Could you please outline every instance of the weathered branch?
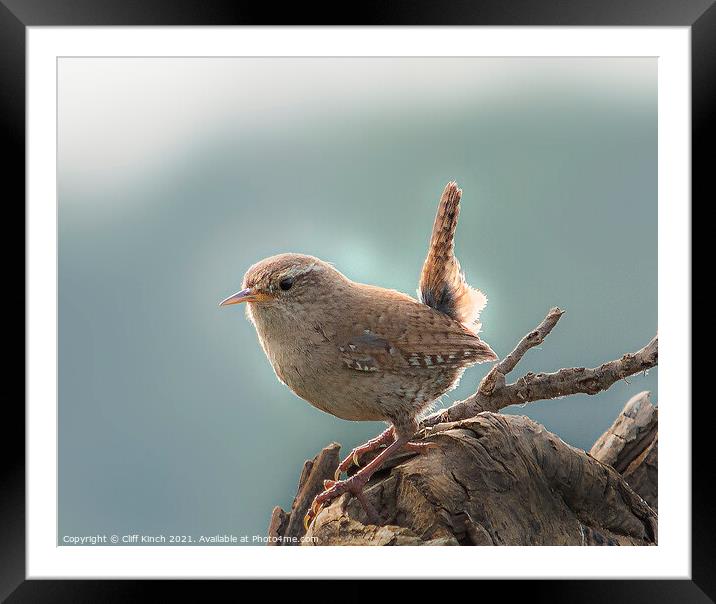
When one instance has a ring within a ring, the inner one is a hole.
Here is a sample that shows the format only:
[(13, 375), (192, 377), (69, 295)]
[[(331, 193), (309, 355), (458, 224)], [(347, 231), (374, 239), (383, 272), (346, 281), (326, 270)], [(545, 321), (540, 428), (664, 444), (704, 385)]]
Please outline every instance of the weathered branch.
[(516, 366), (528, 350), (541, 344), (565, 312), (557, 307), (551, 309), (540, 325), (521, 340), (512, 352), (505, 357), (493, 367), (481, 382), (477, 392), (487, 397), (493, 394), (495, 390), (504, 387), (505, 383), (505, 378)]
[(464, 400), (457, 402), (447, 409), (425, 418), (421, 423), (421, 428), (428, 428), (437, 424), (462, 420), (474, 416), (483, 411), (495, 412), (514, 404), (524, 404), (540, 400), (556, 398), (580, 393), (592, 395), (607, 389), (620, 380), (656, 366), (658, 361), (658, 337), (656, 336), (642, 349), (592, 369), (580, 367), (562, 369), (553, 373), (528, 373), (509, 384), (505, 384), (505, 376), (510, 373), (528, 350), (540, 344), (556, 324), (563, 313), (559, 308), (553, 308), (541, 324), (523, 339), (513, 351), (493, 368), (482, 381), (476, 393)]

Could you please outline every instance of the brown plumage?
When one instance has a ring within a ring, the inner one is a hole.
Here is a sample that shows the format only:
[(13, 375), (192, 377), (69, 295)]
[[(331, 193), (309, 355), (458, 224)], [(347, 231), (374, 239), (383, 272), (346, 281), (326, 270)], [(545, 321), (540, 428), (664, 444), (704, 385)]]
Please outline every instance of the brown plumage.
[(454, 252), (454, 238), (459, 215), (462, 192), (455, 182), (450, 182), (446, 186), (441, 196), (433, 228), (428, 254), (423, 266), (418, 291), (419, 297), (423, 303), (444, 313), (478, 333), (481, 326), (478, 320), (480, 313), (486, 305), (487, 299), (482, 292), (468, 285)]
[[(224, 301), (222, 305), (248, 302), (247, 313), (255, 327), (262, 347), (279, 379), (298, 395), (319, 409), (348, 420), (386, 420), (392, 427), (376, 442), (389, 445), (376, 459), (349, 479), (337, 483), (318, 498), (314, 510), (342, 492), (349, 491), (362, 499), (362, 486), (387, 457), (406, 445), (416, 430), (418, 417), (437, 399), (456, 385), (467, 366), (497, 358), (494, 352), (477, 334), (477, 318), (485, 303), (486, 297), (466, 284), (454, 254), (453, 240), (459, 211), (460, 191), (455, 183), (449, 183), (441, 197), (428, 255), (422, 272), (419, 291), (422, 302), (396, 291), (354, 282), (327, 263), (315, 257), (298, 254), (282, 254), (260, 261), (246, 272), (242, 290)], [(354, 454), (359, 455), (376, 446), (358, 447)], [(340, 470), (348, 468), (350, 457), (341, 464)]]

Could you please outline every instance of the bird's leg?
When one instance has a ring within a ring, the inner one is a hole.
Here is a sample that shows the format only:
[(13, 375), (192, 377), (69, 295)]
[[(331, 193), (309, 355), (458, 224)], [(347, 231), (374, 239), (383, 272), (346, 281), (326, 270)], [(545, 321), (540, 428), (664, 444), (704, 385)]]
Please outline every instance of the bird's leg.
[[(360, 468), (360, 457), (367, 453), (375, 450), (394, 441), (395, 437), (394, 432), (394, 428), (392, 426), (378, 436), (355, 448), (351, 452), (346, 458), (341, 461), (335, 473), (334, 481), (338, 481), (342, 473), (347, 471), (354, 465)], [(422, 453), (427, 450), (437, 447), (437, 443), (427, 442), (407, 442), (404, 447), (405, 450), (417, 453)], [(326, 488), (330, 488), (333, 483), (327, 480)]]
[(371, 522), (377, 524), (379, 520), (375, 511), (368, 503), (363, 494), (363, 488), (373, 474), (392, 456), (398, 452), (408, 443), (410, 436), (396, 434), (395, 440), (363, 468), (347, 479), (333, 483), (330, 487), (316, 496), (304, 520), (304, 524), (308, 528), (315, 517), (326, 504), (343, 494), (347, 492), (357, 497), (364, 507)]
[(335, 481), (339, 480), (341, 473), (346, 472), (353, 465), (360, 467), (359, 461), (361, 456), (380, 447), (385, 444), (389, 444), (395, 440), (394, 431), (394, 427), (392, 426), (376, 437), (353, 449), (349, 455), (339, 464), (335, 474)]

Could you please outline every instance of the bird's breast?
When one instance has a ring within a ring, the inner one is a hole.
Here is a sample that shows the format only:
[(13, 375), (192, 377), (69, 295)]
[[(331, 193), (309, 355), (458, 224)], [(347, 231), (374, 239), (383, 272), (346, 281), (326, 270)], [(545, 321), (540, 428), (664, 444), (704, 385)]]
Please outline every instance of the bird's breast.
[(279, 329), (280, 326), (256, 322), (256, 327), (261, 345), (279, 380), (285, 384), (300, 396), (304, 398), (313, 394), (313, 390), (319, 387), (321, 376), (328, 368), (330, 360), (330, 351), (328, 347), (328, 342), (322, 342), (313, 331), (307, 330), (300, 325), (296, 325), (291, 329)]
[(343, 419), (352, 420), (385, 420), (384, 410), (374, 404), (373, 388), (371, 376), (346, 369), (338, 354), (338, 347), (329, 328), (320, 325), (296, 326), (291, 333), (275, 333), (276, 326), (264, 326), (256, 322), (257, 332), (263, 349), (278, 379), (291, 389), (294, 393), (318, 409)]

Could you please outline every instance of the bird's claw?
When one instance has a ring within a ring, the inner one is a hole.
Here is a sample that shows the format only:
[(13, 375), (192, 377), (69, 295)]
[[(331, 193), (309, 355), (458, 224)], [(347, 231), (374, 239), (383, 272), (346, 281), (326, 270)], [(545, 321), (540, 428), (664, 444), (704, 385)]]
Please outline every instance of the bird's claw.
[(335, 481), (338, 482), (343, 472), (347, 472), (353, 465), (360, 468), (360, 452), (358, 449), (354, 449), (350, 455), (340, 463), (335, 472), (334, 477)]
[(316, 497), (312, 503), (312, 504), (308, 511), (304, 517), (304, 528), (306, 532), (307, 532), (315, 519), (324, 507), (322, 503), (318, 502)]
[(315, 498), (311, 506), (310, 511), (314, 517), (318, 515), (322, 509), (323, 508), (323, 504)]
[(325, 506), (327, 504), (343, 492), (338, 488), (339, 482), (326, 479), (323, 483), (324, 490), (315, 497), (308, 511), (304, 517), (304, 527), (307, 532), (315, 519)]
[(342, 481), (338, 481), (324, 480), (324, 486), (325, 490), (318, 494), (314, 499), (309, 509), (304, 518), (304, 527), (307, 532), (315, 519), (325, 506), (340, 496), (345, 493), (349, 493), (358, 498), (365, 507), (366, 501), (362, 491), (366, 481), (365, 479), (355, 476)]
[(394, 438), (393, 428), (389, 428), (377, 437), (360, 446), (356, 447), (339, 465), (334, 476), (335, 480), (339, 481), (341, 474), (348, 471), (354, 465), (360, 469), (360, 458), (365, 454), (380, 448), (383, 445), (389, 444)]

